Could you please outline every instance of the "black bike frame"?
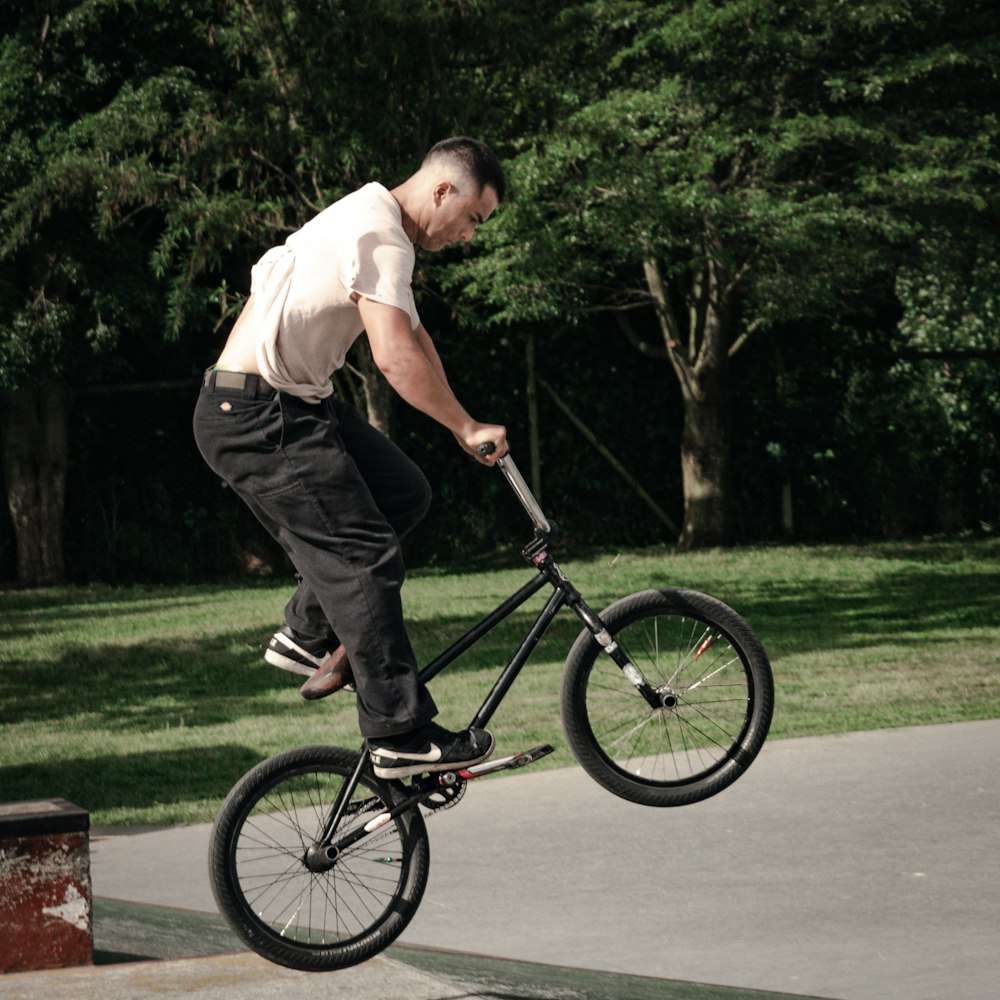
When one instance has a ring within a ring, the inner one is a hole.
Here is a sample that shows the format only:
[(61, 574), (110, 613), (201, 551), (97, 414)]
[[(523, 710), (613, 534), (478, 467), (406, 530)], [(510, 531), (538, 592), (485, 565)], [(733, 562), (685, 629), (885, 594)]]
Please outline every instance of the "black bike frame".
[[(513, 656), (501, 674), (471, 722), (470, 727), (484, 728), (493, 715), (514, 682), (535, 647), (557, 613), (571, 598), (571, 589), (554, 582), (555, 589)], [(429, 664), (420, 673), (421, 681), (428, 682), (526, 602), (548, 583), (553, 582), (546, 571), (540, 569), (539, 575), (522, 587)]]
[[(472, 720), (470, 727), (483, 728), (493, 716), (540, 640), (559, 611), (568, 604), (653, 710), (662, 708), (659, 694), (652, 688), (607, 631), (598, 615), (590, 608), (547, 551), (548, 544), (556, 534), (556, 526), (547, 521), (511, 460), (500, 459), (501, 467), (535, 524), (535, 537), (521, 553), (537, 569), (538, 575), (520, 588), (419, 672), (420, 680), (426, 684), (525, 603), (548, 583), (554, 590)], [(319, 843), (328, 847), (364, 770), (370, 765), (366, 741), (361, 747), (358, 763), (350, 779), (342, 786), (330, 812)], [(427, 797), (430, 791), (422, 789), (398, 804), (385, 816), (387, 821)], [(341, 839), (332, 849), (340, 850), (365, 836), (366, 830), (359, 830)]]

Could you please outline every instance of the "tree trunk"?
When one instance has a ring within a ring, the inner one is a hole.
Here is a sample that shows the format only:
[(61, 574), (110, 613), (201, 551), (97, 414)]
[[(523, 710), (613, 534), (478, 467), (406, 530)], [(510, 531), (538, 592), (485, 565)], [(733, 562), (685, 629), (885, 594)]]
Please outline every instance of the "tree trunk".
[(25, 388), (0, 396), (0, 443), (8, 505), (16, 536), (19, 583), (29, 586), (43, 586), (65, 582), (65, 570), (62, 535), (68, 459), (69, 415), (71, 399), (67, 386), (57, 377), (51, 376), (36, 388)]
[(668, 356), (678, 379), (684, 403), (684, 421), (680, 451), (684, 500), (684, 523), (677, 543), (682, 550), (730, 545), (731, 539), (730, 469), (732, 418), (729, 384), (729, 309), (719, 265), (709, 258), (702, 273), (694, 278), (687, 300), (687, 323), (683, 324), (656, 261), (649, 259), (644, 263), (646, 282), (662, 332)]
[(678, 543), (682, 549), (689, 549), (725, 546), (731, 543), (730, 467), (731, 445), (731, 409), (727, 383), (727, 362), (723, 357), (719, 368), (702, 373), (696, 393), (685, 393), (684, 424), (681, 441), (681, 460), (684, 495), (684, 517), (682, 530)]
[[(789, 459), (785, 453), (789, 442), (782, 440), (778, 442), (782, 449), (782, 455), (779, 473), (780, 479), (780, 520), (782, 536), (786, 541), (794, 540), (795, 533), (793, 484), (789, 468)], [(775, 363), (775, 390), (778, 407), (782, 413), (787, 412), (787, 385), (788, 379), (783, 350), (779, 339), (775, 338), (772, 342), (772, 346)]]

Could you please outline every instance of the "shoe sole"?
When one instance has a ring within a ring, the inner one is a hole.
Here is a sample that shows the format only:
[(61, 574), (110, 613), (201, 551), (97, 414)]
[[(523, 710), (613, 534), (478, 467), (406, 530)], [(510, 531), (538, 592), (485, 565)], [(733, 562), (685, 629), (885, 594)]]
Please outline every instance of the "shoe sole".
[(401, 778), (428, 773), (435, 773), (455, 770), (481, 763), (491, 756), (495, 748), (495, 739), (491, 736), (491, 742), (488, 751), (481, 755), (471, 759), (463, 761), (436, 762), (432, 764), (426, 762), (398, 767), (380, 767), (372, 761), (375, 776), (385, 779), (392, 779)]
[(298, 693), (306, 700), (318, 700), (336, 693), (342, 690), (354, 692), (355, 688), (353, 680), (343, 682), (333, 687), (317, 691), (310, 686), (311, 680), (301, 686)]
[(311, 677), (317, 668), (300, 662), (282, 654), (276, 650), (268, 648), (264, 655), (265, 661), (271, 665), (283, 670), (307, 677)]

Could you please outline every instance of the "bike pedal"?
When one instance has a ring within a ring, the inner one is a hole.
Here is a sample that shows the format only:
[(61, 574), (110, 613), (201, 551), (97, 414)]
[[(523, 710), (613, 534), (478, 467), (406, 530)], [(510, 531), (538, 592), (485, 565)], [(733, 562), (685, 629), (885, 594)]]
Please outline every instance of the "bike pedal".
[(545, 744), (528, 750), (458, 770), (457, 774), (462, 778), (467, 780), (502, 770), (519, 768), (527, 765), (553, 752), (555, 747)]

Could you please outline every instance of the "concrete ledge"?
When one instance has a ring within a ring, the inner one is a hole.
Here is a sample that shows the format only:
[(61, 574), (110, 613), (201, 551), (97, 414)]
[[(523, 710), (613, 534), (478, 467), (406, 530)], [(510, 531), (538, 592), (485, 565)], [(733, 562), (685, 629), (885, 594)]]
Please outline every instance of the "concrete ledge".
[(5, 973), (88, 965), (93, 963), (92, 917), (88, 813), (62, 798), (0, 804), (0, 925), (5, 931), (0, 937), (0, 972)]

